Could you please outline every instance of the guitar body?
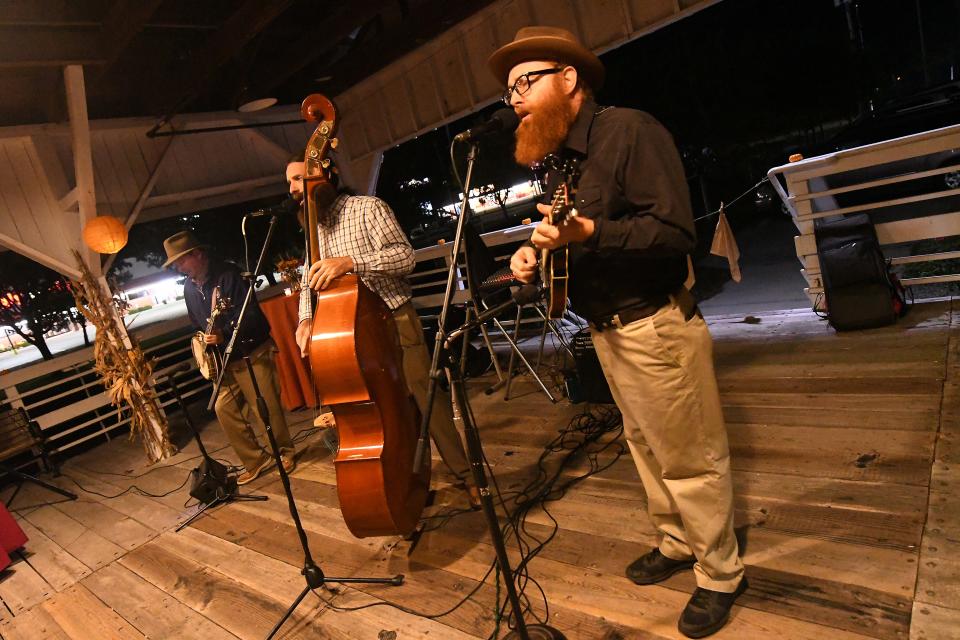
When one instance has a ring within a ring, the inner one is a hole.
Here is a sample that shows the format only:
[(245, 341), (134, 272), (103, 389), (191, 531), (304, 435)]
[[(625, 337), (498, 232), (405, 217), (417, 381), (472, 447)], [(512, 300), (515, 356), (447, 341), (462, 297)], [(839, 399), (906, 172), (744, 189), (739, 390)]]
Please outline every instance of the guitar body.
[[(569, 246), (564, 246), (553, 250), (542, 250), (540, 259), (542, 284), (547, 291), (546, 311), (548, 319), (561, 319), (565, 313), (568, 294), (569, 266)], [(567, 220), (578, 214), (572, 205), (579, 175), (576, 161), (572, 160), (563, 163), (558, 159), (554, 157), (546, 159), (553, 170), (561, 172), (564, 178), (555, 191), (550, 211), (546, 218), (547, 223), (556, 226), (566, 224)]]
[(567, 296), (568, 267), (569, 251), (567, 246), (558, 249), (545, 251), (542, 260), (545, 265), (545, 272), (549, 273), (549, 281), (546, 308), (547, 318), (556, 319), (562, 318), (566, 310)]
[(356, 275), (346, 275), (335, 280), (326, 290), (318, 292), (312, 332), (310, 363), (322, 404), (332, 407), (339, 435), (339, 450), (335, 459), (338, 494), (344, 520), (353, 535), (360, 537), (408, 534), (414, 529), (426, 504), (431, 472), (429, 456), (425, 456), (418, 473), (412, 473), (421, 414), (408, 390), (402, 371), (402, 352), (392, 315), (382, 299), (365, 286)]

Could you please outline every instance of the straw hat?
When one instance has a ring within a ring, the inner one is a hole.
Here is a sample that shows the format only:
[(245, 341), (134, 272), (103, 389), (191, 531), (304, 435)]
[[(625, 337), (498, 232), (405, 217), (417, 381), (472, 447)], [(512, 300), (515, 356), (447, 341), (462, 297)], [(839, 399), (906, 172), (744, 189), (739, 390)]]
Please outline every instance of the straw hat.
[(532, 60), (557, 60), (575, 68), (590, 88), (596, 90), (602, 86), (605, 75), (605, 69), (598, 57), (580, 43), (571, 32), (560, 28), (540, 26), (523, 27), (518, 31), (513, 41), (496, 50), (488, 60), (489, 67), (497, 78), (498, 82), (505, 83), (512, 68), (518, 64)]
[(185, 230), (175, 234), (164, 240), (163, 245), (168, 259), (162, 265), (165, 269), (182, 256), (196, 249), (207, 247), (208, 245), (200, 243), (191, 231)]

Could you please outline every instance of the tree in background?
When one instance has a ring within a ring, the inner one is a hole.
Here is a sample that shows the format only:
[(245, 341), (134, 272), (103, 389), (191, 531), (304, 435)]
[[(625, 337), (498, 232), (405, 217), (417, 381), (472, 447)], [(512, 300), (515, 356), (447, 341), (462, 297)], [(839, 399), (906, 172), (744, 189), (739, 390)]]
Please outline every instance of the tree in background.
[(0, 325), (7, 325), (25, 340), (39, 350), (44, 360), (52, 360), (53, 356), (43, 336), (48, 332), (66, 329), (76, 321), (73, 296), (70, 291), (68, 280), (61, 275), (25, 257), (11, 251), (0, 253)]

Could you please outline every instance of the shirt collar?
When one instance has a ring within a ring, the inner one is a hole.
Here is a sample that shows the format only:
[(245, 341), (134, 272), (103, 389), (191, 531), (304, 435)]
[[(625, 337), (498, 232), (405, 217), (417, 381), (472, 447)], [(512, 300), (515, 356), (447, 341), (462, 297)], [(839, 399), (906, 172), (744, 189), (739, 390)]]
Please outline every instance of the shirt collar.
[(590, 98), (585, 98), (582, 103), (579, 111), (571, 127), (564, 145), (564, 147), (585, 155), (587, 154), (587, 145), (591, 126), (597, 110), (597, 106), (594, 100)]

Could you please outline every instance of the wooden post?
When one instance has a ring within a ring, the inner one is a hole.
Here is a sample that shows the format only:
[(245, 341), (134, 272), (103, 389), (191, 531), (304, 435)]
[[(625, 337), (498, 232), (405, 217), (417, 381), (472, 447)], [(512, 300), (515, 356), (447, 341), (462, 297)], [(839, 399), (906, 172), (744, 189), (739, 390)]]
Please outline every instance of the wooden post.
[[(69, 65), (64, 68), (64, 78), (67, 102), (72, 138), (72, 146), (76, 183), (76, 194), (79, 207), (80, 223), (81, 230), (88, 221), (97, 215), (90, 131), (88, 116), (83, 69), (81, 65)], [(99, 255), (87, 247), (78, 239), (79, 244), (78, 248), (93, 276), (100, 276), (102, 272)]]

